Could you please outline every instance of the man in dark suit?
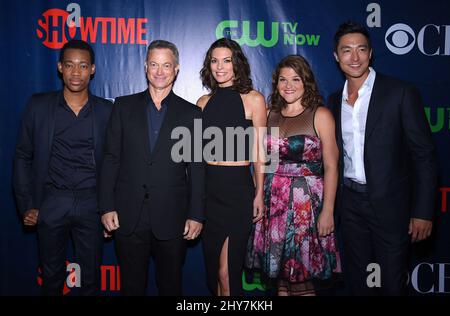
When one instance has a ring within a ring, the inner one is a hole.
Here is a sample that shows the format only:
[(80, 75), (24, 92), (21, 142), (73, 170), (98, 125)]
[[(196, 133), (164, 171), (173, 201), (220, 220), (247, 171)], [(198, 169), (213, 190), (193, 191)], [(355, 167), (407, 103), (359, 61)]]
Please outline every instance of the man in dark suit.
[(97, 181), (102, 161), (104, 141), (108, 119), (112, 109), (111, 102), (93, 95), (88, 90), (89, 81), (95, 70), (95, 61), (93, 49), (88, 43), (75, 39), (65, 44), (60, 52), (58, 70), (62, 77), (64, 86), (62, 91), (33, 95), (29, 101), (24, 114), (16, 148), (13, 183), (18, 207), (25, 225), (32, 226), (37, 224), (40, 258), (42, 266), (43, 290), (44, 295), (61, 295), (66, 277), (66, 248), (71, 234), (75, 249), (75, 263), (79, 264), (81, 280), (75, 280), (75, 284), (81, 282), (80, 295), (99, 295), (100, 277), (100, 267), (103, 243), (102, 228), (97, 203)]
[[(330, 96), (329, 105), (335, 116), (337, 141), (340, 149), (340, 181), (336, 204), (340, 219), (340, 226), (344, 252), (343, 256), (344, 270), (350, 291), (355, 295), (398, 295), (405, 294), (407, 278), (407, 259), (409, 243), (422, 240), (431, 235), (435, 192), (437, 188), (437, 167), (430, 129), (426, 120), (420, 95), (414, 87), (402, 81), (377, 73), (369, 65), (372, 55), (372, 51), (369, 34), (365, 28), (353, 22), (341, 24), (335, 36), (334, 56), (346, 78), (346, 82), (343, 89)], [(371, 271), (380, 271), (380, 279), (372, 278), (367, 282)], [(369, 266), (372, 262), (379, 266)]]
[[(195, 119), (201, 119), (201, 109), (173, 94), (172, 87), (179, 70), (178, 51), (175, 45), (166, 41), (158, 40), (151, 43), (148, 48), (145, 69), (149, 85), (148, 89), (140, 93), (117, 98), (108, 127), (107, 134), (105, 157), (101, 175), (100, 200), (100, 208), (103, 213), (102, 221), (108, 233), (116, 230), (115, 235), (116, 252), (121, 272), (121, 294), (126, 295), (145, 295), (150, 255), (154, 255), (156, 271), (156, 283), (160, 295), (182, 295), (182, 267), (186, 250), (186, 240), (195, 239), (200, 233), (204, 216), (204, 170), (202, 161), (195, 162), (191, 159), (179, 160), (172, 156), (172, 148), (178, 141), (170, 136), (175, 128), (188, 129), (193, 137)], [(189, 146), (185, 150), (194, 153)]]

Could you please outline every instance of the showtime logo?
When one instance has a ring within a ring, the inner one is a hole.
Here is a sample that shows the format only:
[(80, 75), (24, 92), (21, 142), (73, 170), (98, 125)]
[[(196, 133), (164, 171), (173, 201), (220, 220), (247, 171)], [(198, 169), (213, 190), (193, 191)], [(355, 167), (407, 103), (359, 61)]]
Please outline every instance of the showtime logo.
[(103, 44), (128, 44), (147, 45), (148, 41), (144, 38), (147, 32), (146, 25), (148, 18), (98, 17), (85, 17), (81, 16), (81, 8), (77, 3), (72, 3), (67, 6), (66, 11), (58, 8), (49, 9), (42, 14), (42, 18), (38, 19), (38, 26), (36, 30), (37, 37), (42, 40), (43, 45), (52, 49), (60, 49), (70, 39), (78, 38), (91, 43), (95, 43), (99, 41)]
[(447, 196), (450, 192), (450, 187), (442, 187), (440, 188), (441, 198), (441, 211), (442, 213), (446, 213), (448, 211)]
[[(100, 269), (101, 271), (101, 286), (100, 290), (103, 292), (107, 291), (112, 292), (120, 291), (120, 270), (119, 266), (111, 265), (101, 265)], [(72, 288), (81, 286), (81, 279), (82, 275), (80, 265), (66, 261), (66, 269), (68, 273), (66, 280), (64, 284), (63, 291), (62, 295), (68, 295), (71, 291)], [(43, 286), (42, 272), (41, 268), (38, 268), (38, 273), (37, 282), (39, 286)]]

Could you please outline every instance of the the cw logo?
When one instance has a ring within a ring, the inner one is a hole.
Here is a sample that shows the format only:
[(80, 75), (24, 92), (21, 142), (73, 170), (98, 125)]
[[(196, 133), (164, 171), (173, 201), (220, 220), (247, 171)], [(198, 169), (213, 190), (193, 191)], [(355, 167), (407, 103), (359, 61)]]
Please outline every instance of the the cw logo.
[[(256, 37), (252, 39), (250, 35), (250, 21), (242, 21), (242, 33), (240, 38), (234, 38), (241, 46), (245, 44), (251, 47), (255, 47), (259, 45), (266, 47), (272, 47), (276, 45), (278, 41), (279, 37), (279, 22), (271, 22), (271, 35), (270, 39), (265, 39), (265, 28), (264, 21), (257, 21), (257, 32)], [(222, 38), (226, 35), (233, 35), (233, 38), (237, 36), (237, 29), (239, 25), (239, 22), (235, 20), (224, 20), (217, 25), (216, 32), (216, 38)]]
[(258, 273), (254, 273), (253, 279), (253, 283), (247, 283), (246, 280), (245, 272), (244, 271), (242, 275), (242, 279), (243, 289), (246, 291), (252, 291), (257, 289), (261, 291), (265, 291), (266, 290), (265, 286), (261, 283), (260, 276)]
[(425, 112), (432, 132), (435, 133), (440, 131), (447, 127), (447, 130), (450, 130), (450, 108), (446, 108), (442, 107), (433, 108), (433, 112), (436, 114), (432, 116), (436, 119), (432, 120), (431, 109), (430, 107), (425, 107)]
[[(296, 45), (319, 46), (320, 34), (309, 34), (297, 33), (298, 22), (271, 22), (270, 27), (270, 38), (266, 36), (265, 21), (256, 21), (256, 34), (250, 32), (250, 21), (224, 20), (217, 25), (216, 32), (216, 38), (230, 37), (236, 40), (241, 45), (246, 45), (251, 47), (255, 47), (259, 45), (266, 47), (273, 47), (279, 42), (280, 36), (279, 32), (281, 24), (282, 34), (282, 40), (284, 45)], [(239, 30), (239, 24), (241, 24), (241, 28)]]

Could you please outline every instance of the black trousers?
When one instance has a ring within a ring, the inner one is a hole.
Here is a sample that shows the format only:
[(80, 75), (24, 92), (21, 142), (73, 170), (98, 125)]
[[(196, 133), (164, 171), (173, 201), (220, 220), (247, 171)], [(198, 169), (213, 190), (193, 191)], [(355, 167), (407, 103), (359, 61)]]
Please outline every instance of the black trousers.
[[(344, 249), (343, 268), (347, 287), (352, 295), (370, 296), (375, 295), (406, 295), (407, 291), (406, 285), (407, 279), (407, 263), (409, 244), (409, 238), (407, 227), (399, 227), (397, 231), (388, 231), (382, 224), (377, 214), (371, 205), (367, 193), (361, 193), (344, 186), (341, 213), (341, 235)], [(367, 270), (370, 263), (379, 264), (380, 270), (381, 287), (369, 287), (367, 282), (368, 278), (373, 281), (372, 269)]]
[(182, 268), (186, 252), (186, 242), (181, 234), (179, 238), (168, 240), (158, 240), (154, 235), (151, 229), (148, 208), (143, 208), (140, 220), (134, 232), (130, 236), (125, 236), (118, 233), (115, 236), (116, 253), (120, 268), (121, 284), (121, 294), (125, 296), (142, 296), (146, 295), (149, 265), (151, 256), (153, 256), (155, 262), (156, 282), (159, 295), (164, 296), (182, 296)]
[(67, 246), (71, 236), (74, 247), (74, 262), (80, 266), (80, 280), (81, 286), (78, 290), (80, 295), (98, 295), (100, 284), (100, 266), (102, 258), (103, 238), (100, 217), (97, 206), (97, 195), (95, 190), (73, 191), (66, 191), (51, 189), (47, 189), (46, 195), (39, 212), (37, 228), (40, 259), (42, 267), (43, 295), (62, 295), (64, 284), (69, 274), (66, 270)]

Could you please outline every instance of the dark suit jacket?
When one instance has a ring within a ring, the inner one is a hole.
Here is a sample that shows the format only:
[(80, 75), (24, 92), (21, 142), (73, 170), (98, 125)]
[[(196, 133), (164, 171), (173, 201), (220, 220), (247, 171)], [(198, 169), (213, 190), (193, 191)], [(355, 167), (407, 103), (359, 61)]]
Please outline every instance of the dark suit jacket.
[[(13, 183), (16, 199), (19, 210), (22, 214), (26, 211), (33, 208), (39, 209), (43, 199), (44, 187), (47, 177), (49, 160), (51, 152), (54, 133), (56, 107), (60, 102), (63, 97), (62, 91), (55, 92), (36, 94), (31, 97), (24, 112), (20, 128), (18, 140), (15, 153)], [(107, 123), (112, 109), (112, 103), (105, 99), (89, 94), (89, 99), (92, 105), (94, 121), (93, 122), (95, 159), (97, 175), (98, 177), (100, 171), (103, 155), (103, 149)]]
[(155, 147), (151, 153), (149, 145), (147, 111), (148, 105), (145, 98), (145, 94), (150, 92), (146, 90), (140, 93), (117, 98), (115, 102), (113, 112), (108, 126), (104, 164), (102, 169), (100, 187), (100, 210), (104, 213), (116, 210), (118, 214), (120, 227), (117, 232), (124, 235), (128, 235), (134, 232), (144, 205), (150, 210), (151, 229), (158, 239), (167, 240), (182, 236), (185, 222), (188, 218), (202, 222), (204, 215), (204, 167), (202, 162), (197, 163), (188, 161), (174, 162), (171, 156), (172, 147), (179, 139), (171, 139), (172, 130), (176, 127), (183, 127), (188, 129), (193, 137), (194, 119), (201, 119), (201, 109), (177, 96), (172, 91), (167, 98), (168, 106)]
[[(364, 165), (370, 201), (376, 212), (377, 216), (386, 228), (395, 230), (408, 224), (410, 217), (432, 220), (434, 211), (434, 201), (437, 188), (437, 166), (434, 147), (429, 126), (424, 113), (423, 104), (418, 90), (411, 85), (399, 80), (377, 73), (369, 105), (366, 124), (364, 152)], [(340, 199), (343, 183), (343, 146), (341, 122), (341, 110), (342, 90), (331, 95), (328, 101), (328, 105), (334, 115), (336, 122), (336, 136), (340, 154), (340, 177), (337, 201), (337, 211), (339, 212)]]

